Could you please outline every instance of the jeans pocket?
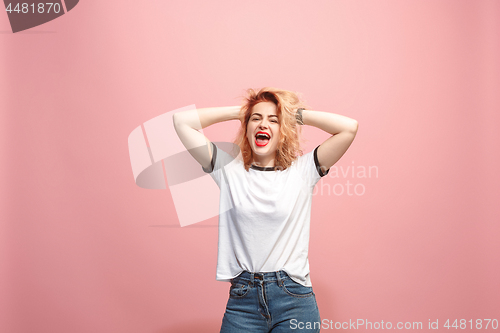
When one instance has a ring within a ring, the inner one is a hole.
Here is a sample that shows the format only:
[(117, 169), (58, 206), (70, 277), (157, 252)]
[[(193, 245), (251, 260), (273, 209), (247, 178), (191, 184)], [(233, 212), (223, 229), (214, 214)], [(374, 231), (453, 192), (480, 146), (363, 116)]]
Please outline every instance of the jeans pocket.
[(290, 296), (302, 298), (307, 297), (314, 295), (312, 287), (307, 287), (300, 284), (296, 282), (290, 278), (286, 278), (283, 282), (282, 287), (285, 292)]
[(231, 285), (229, 292), (229, 297), (232, 298), (241, 298), (245, 296), (249, 293), (250, 289), (249, 285), (236, 282), (232, 282)]

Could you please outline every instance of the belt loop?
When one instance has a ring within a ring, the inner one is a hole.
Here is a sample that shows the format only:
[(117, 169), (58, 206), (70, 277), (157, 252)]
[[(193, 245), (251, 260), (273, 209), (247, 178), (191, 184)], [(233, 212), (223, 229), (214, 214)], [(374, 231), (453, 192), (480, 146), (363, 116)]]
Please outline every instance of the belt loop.
[(281, 275), (280, 271), (277, 271), (276, 273), (278, 285), (280, 288), (282, 285)]
[(254, 284), (254, 272), (251, 272), (250, 275), (250, 285), (253, 286)]

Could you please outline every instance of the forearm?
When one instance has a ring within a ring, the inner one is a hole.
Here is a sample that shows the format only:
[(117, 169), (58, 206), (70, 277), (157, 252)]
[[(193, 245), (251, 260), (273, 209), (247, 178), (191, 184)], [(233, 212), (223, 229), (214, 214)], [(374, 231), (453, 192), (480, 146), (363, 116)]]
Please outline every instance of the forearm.
[(239, 116), (241, 108), (240, 106), (231, 106), (227, 107), (220, 107), (202, 108), (193, 110), (183, 111), (174, 114), (174, 123), (177, 125), (186, 125), (197, 130), (204, 128), (216, 123), (230, 120), (234, 120), (239, 119)]
[(332, 113), (320, 111), (306, 110), (302, 110), (302, 118), (304, 125), (308, 125), (316, 127), (320, 129), (333, 135), (343, 132), (356, 132), (358, 125), (357, 121), (351, 118), (344, 116)]

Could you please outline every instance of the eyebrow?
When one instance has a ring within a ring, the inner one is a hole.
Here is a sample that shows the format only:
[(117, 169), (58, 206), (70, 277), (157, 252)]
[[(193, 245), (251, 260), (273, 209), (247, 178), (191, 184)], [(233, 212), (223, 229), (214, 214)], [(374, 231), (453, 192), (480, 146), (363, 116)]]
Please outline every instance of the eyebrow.
[[(262, 114), (258, 113), (254, 113), (250, 116), (259, 115), (257, 116), (262, 116)], [(278, 118), (278, 116), (276, 115), (270, 115), (267, 117), (271, 118), (269, 117), (274, 117)]]

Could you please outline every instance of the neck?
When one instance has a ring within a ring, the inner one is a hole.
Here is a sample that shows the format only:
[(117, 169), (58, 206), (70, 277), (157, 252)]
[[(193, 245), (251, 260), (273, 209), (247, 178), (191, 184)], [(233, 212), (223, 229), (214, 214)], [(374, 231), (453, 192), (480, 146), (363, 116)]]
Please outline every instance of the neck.
[(252, 164), (256, 166), (263, 167), (274, 167), (275, 165), (275, 158), (271, 156), (262, 157), (253, 155), (253, 159)]

